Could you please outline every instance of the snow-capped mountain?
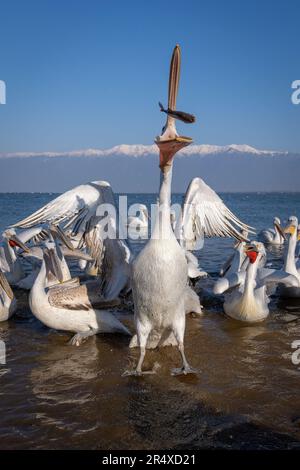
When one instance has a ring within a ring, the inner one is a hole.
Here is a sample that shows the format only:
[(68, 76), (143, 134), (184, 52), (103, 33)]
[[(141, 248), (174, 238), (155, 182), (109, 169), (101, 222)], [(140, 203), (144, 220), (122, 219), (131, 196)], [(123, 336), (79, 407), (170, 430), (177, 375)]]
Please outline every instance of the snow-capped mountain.
[[(24, 152), (0, 154), (0, 192), (23, 192), (60, 192), (81, 183), (96, 180), (108, 180), (116, 192), (156, 192), (158, 188), (159, 173), (158, 168), (158, 149), (156, 145), (127, 145), (123, 144), (107, 149), (89, 149), (64, 152)], [(179, 152), (175, 158), (173, 185), (173, 192), (184, 192), (193, 177), (200, 176), (218, 191), (299, 191), (300, 154), (268, 150), (260, 150), (248, 145), (231, 144), (226, 146), (210, 145), (192, 145)]]
[[(0, 153), (0, 158), (44, 157), (48, 158), (57, 157), (104, 157), (114, 155), (120, 155), (136, 157), (157, 154), (158, 152), (158, 148), (155, 144), (151, 145), (147, 145), (137, 144), (133, 145), (125, 144), (121, 144), (108, 149), (89, 149), (75, 150), (67, 152), (28, 152), (6, 153)], [(285, 155), (289, 152), (284, 152), (268, 150), (259, 150), (251, 146), (244, 144), (240, 145), (234, 144), (223, 146), (203, 144), (201, 145), (191, 145), (181, 150), (178, 154), (180, 156), (199, 155), (220, 154), (229, 153), (261, 155), (264, 156)]]

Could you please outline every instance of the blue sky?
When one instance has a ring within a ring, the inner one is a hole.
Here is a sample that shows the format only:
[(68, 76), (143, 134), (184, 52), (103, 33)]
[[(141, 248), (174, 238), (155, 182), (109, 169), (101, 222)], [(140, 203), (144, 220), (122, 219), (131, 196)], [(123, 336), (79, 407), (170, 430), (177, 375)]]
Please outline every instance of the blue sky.
[(291, 82), (300, 78), (299, 35), (300, 4), (298, 0), (280, 1), (263, 0), (239, 1), (230, 0), (224, 1), (123, 1), (11, 0), (0, 3), (0, 79), (5, 80), (7, 87), (7, 105), (0, 105), (0, 152), (33, 151), (65, 151), (89, 147), (106, 148), (123, 143), (151, 143), (162, 127), (163, 117), (159, 112), (157, 101), (166, 102), (169, 61), (174, 45), (180, 43), (182, 50), (182, 69), (178, 108), (197, 115), (197, 123), (192, 126), (178, 126), (182, 132), (192, 136), (197, 144), (205, 143), (224, 145), (232, 143), (246, 143), (256, 147), (300, 152), (300, 107), (291, 104)]

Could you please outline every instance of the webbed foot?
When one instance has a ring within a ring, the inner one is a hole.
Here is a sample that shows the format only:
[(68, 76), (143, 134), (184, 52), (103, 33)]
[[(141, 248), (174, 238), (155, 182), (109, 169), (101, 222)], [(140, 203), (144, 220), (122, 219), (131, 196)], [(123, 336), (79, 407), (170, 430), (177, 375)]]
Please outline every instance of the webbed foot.
[(182, 375), (195, 374), (199, 374), (201, 371), (197, 369), (195, 369), (190, 366), (183, 366), (185, 367), (177, 368), (173, 368), (171, 371), (171, 375), (174, 376)]
[(80, 346), (82, 343), (87, 337), (95, 335), (97, 330), (90, 330), (87, 332), (79, 332), (74, 335), (69, 342), (70, 345), (75, 346)]

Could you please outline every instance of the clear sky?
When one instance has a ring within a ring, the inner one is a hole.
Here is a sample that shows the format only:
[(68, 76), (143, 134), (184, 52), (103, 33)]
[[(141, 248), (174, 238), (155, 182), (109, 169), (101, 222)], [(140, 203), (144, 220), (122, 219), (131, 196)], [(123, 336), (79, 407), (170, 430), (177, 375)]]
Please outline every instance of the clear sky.
[(7, 105), (0, 105), (0, 152), (33, 151), (65, 151), (91, 147), (106, 148), (123, 143), (150, 144), (163, 126), (163, 118), (159, 111), (157, 100), (166, 101), (169, 62), (174, 44), (179, 43), (182, 49), (182, 69), (178, 108), (197, 115), (197, 123), (192, 126), (181, 126), (180, 130), (193, 137), (196, 143), (220, 144), (245, 143), (259, 148), (285, 150), (300, 152), (300, 106), (291, 104), (291, 82), (300, 78), (300, 2), (296, 0), (219, 0), (127, 1), (75, 0), (1, 0), (0, 5), (0, 79), (7, 83)]

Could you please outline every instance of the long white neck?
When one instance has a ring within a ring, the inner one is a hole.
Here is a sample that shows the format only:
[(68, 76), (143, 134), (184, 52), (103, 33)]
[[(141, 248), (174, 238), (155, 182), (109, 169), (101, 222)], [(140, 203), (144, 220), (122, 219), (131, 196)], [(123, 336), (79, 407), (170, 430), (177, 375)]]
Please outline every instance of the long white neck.
[(280, 243), (283, 237), (282, 236), (280, 233), (276, 224), (274, 224), (275, 235), (274, 238), (274, 242), (279, 243)]
[(154, 227), (153, 232), (151, 236), (152, 239), (169, 239), (170, 237), (175, 238), (174, 233), (172, 229), (170, 217), (171, 207), (171, 194), (172, 172), (172, 166), (162, 172), (161, 170), (160, 179), (159, 205)]
[(285, 254), (284, 269), (287, 273), (292, 274), (299, 278), (299, 275), (296, 268), (295, 258), (295, 254), (297, 241), (297, 235), (295, 230), (295, 233), (289, 236), (289, 238), (287, 248)]
[(36, 278), (32, 288), (30, 292), (29, 299), (30, 308), (35, 316), (43, 322), (47, 324), (48, 316), (48, 312), (46, 307), (49, 306), (47, 294), (45, 290), (47, 275), (45, 261), (43, 260), (40, 270)]
[(7, 261), (10, 266), (17, 261), (17, 257), (15, 252), (13, 248), (10, 246), (8, 241), (5, 241), (4, 245), (4, 249), (5, 255)]
[(253, 263), (249, 263), (246, 275), (244, 291), (244, 295), (247, 297), (248, 296), (253, 296), (255, 285), (256, 287), (256, 277), (258, 266), (258, 260), (257, 260)]

